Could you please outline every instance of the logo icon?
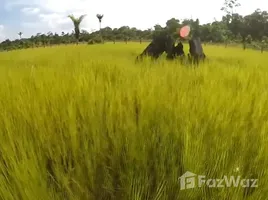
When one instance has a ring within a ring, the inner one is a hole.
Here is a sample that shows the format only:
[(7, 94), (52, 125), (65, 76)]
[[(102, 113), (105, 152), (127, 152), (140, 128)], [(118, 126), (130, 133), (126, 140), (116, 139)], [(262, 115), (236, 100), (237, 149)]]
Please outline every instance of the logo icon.
[(258, 187), (258, 179), (243, 179), (242, 180), (240, 176), (234, 177), (236, 176), (231, 176), (229, 177), (225, 175), (223, 178), (219, 179), (206, 179), (206, 176), (202, 175), (198, 175), (189, 171), (188, 171), (182, 175), (179, 179), (180, 183), (180, 190), (191, 189), (198, 187), (206, 186), (211, 188), (215, 187), (219, 188), (228, 187), (254, 187)]
[(197, 175), (191, 172), (188, 171), (185, 173), (180, 177), (179, 178), (180, 182), (180, 186), (181, 190), (195, 188), (196, 179)]

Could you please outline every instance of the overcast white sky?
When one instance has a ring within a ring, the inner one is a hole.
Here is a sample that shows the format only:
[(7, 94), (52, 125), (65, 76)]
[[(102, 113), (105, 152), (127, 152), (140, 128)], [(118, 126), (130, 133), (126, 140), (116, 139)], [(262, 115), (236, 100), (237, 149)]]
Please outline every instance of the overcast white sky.
[[(199, 18), (201, 23), (211, 22), (215, 18), (219, 20), (224, 13), (219, 10), (223, 6), (224, 0), (204, 0), (200, 1), (194, 0), (154, 0), (137, 0), (133, 1), (125, 0), (102, 0), (98, 1), (94, 0), (0, 0), (1, 7), (0, 10), (0, 41), (7, 38), (18, 38), (17, 32), (23, 31), (23, 37), (28, 37), (39, 32), (46, 33), (50, 31), (59, 33), (63, 32), (70, 32), (73, 28), (72, 22), (66, 16), (73, 13), (76, 17), (82, 14), (87, 14), (87, 16), (81, 25), (81, 28), (90, 31), (99, 27), (98, 21), (96, 17), (97, 12), (104, 15), (102, 27), (109, 26), (113, 28), (119, 27), (125, 25), (142, 29), (152, 28), (156, 24), (164, 25), (167, 20), (173, 17), (178, 19), (191, 18)], [(240, 0), (242, 6), (237, 10), (241, 15), (249, 14), (258, 8), (262, 10), (268, 10), (268, 0)]]

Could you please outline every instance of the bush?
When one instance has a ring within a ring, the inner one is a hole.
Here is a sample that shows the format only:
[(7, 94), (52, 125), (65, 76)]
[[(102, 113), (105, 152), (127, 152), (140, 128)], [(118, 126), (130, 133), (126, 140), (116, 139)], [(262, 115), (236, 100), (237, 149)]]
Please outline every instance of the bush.
[(99, 44), (103, 42), (102, 38), (100, 37), (96, 37), (94, 38), (89, 40), (88, 43), (89, 45), (94, 44)]

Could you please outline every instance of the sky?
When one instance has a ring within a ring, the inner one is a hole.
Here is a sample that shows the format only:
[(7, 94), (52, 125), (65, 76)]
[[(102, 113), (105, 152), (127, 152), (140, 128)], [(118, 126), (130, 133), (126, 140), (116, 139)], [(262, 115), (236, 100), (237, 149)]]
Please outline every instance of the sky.
[[(0, 0), (0, 42), (8, 38), (12, 40), (19, 38), (18, 32), (23, 32), (22, 37), (29, 37), (38, 33), (56, 32), (60, 34), (63, 32), (71, 32), (73, 28), (73, 24), (67, 16), (71, 14), (78, 17), (83, 14), (87, 15), (81, 25), (81, 28), (90, 32), (99, 28), (98, 20), (95, 14), (103, 14), (102, 27), (108, 26), (112, 28), (117, 28), (126, 25), (144, 30), (150, 28), (157, 24), (164, 26), (167, 20), (173, 18), (179, 19), (192, 18), (194, 19), (199, 18), (201, 24), (211, 22), (215, 19), (220, 20), (224, 13), (220, 10), (225, 0), (204, 0), (200, 1), (194, 0), (144, 0), (102, 0), (98, 1), (94, 0)], [(241, 7), (237, 9), (240, 14), (245, 15), (252, 13), (258, 8), (262, 10), (268, 10), (268, 0), (241, 0)]]

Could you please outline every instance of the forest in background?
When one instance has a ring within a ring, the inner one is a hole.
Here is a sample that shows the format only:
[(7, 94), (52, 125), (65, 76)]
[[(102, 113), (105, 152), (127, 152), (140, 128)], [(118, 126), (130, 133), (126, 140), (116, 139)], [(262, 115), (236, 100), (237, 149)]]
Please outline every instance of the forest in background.
[(211, 23), (204, 24), (200, 24), (199, 19), (187, 19), (181, 20), (174, 18), (172, 18), (166, 21), (166, 26), (164, 27), (158, 24), (155, 25), (153, 29), (141, 30), (135, 27), (123, 26), (119, 28), (112, 28), (108, 26), (103, 28), (101, 26), (103, 15), (97, 15), (100, 25), (100, 30), (90, 33), (86, 30), (80, 30), (80, 24), (83, 18), (83, 15), (79, 18), (74, 18), (74, 16), (69, 16), (72, 20), (74, 24), (74, 31), (71, 33), (60, 32), (62, 33), (54, 33), (50, 32), (46, 33), (38, 33), (28, 38), (22, 38), (23, 32), (18, 32), (18, 39), (12, 41), (8, 39), (0, 43), (0, 51), (38, 47), (44, 47), (54, 45), (78, 43), (86, 43), (90, 44), (101, 43), (105, 41), (113, 41), (114, 43), (118, 41), (138, 41), (141, 43), (144, 41), (152, 40), (154, 36), (164, 31), (166, 31), (174, 36), (176, 40), (179, 36), (176, 30), (185, 25), (190, 25), (193, 32), (199, 36), (204, 43), (218, 43), (227, 45), (235, 43), (244, 44), (241, 46), (245, 49), (251, 45), (251, 47), (261, 49), (262, 51), (268, 47), (268, 12), (260, 9), (257, 9), (251, 14), (244, 16), (234, 12), (234, 8), (239, 7), (240, 5), (237, 0), (226, 0), (221, 10), (225, 12), (225, 14), (220, 21), (215, 20)]

